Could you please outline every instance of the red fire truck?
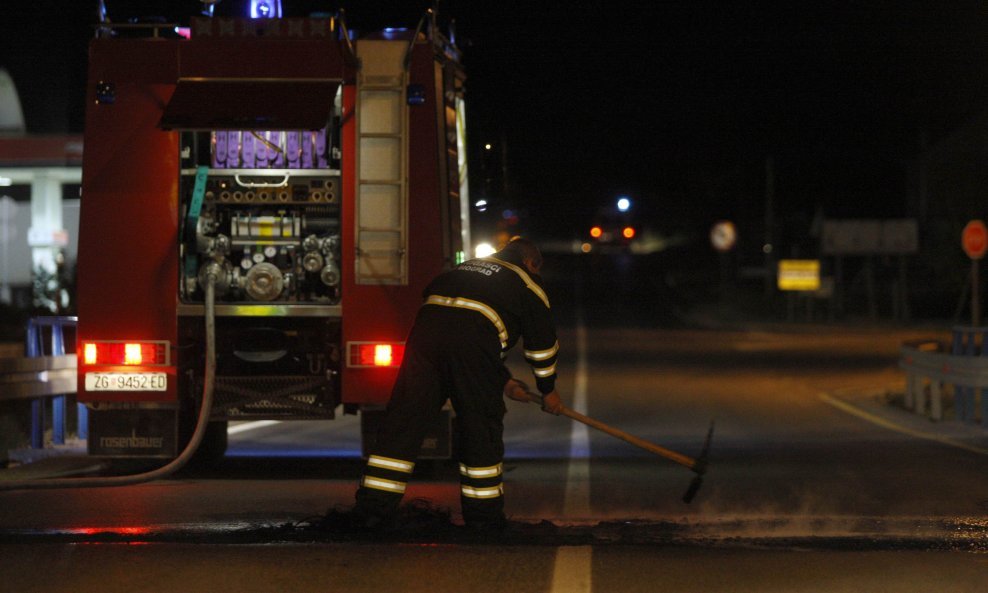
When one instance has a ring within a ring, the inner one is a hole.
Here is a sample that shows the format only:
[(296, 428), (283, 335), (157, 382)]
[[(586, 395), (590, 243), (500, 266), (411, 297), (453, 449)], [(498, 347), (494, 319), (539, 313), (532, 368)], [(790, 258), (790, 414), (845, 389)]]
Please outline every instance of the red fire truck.
[[(90, 408), (89, 453), (107, 457), (176, 457), (198, 428), (208, 456), (223, 453), (228, 421), (254, 419), (330, 419), (339, 411), (363, 414), (366, 429), (387, 400), (403, 351), (403, 341), (421, 301), (422, 288), (436, 274), (462, 260), (470, 242), (464, 157), (464, 75), (457, 48), (437, 28), (430, 12), (415, 30), (388, 30), (354, 39), (340, 18), (193, 18), (185, 36), (161, 24), (147, 30), (102, 28), (90, 47), (78, 262), (78, 398)], [(422, 453), (437, 457), (449, 455), (448, 420), (442, 420)]]

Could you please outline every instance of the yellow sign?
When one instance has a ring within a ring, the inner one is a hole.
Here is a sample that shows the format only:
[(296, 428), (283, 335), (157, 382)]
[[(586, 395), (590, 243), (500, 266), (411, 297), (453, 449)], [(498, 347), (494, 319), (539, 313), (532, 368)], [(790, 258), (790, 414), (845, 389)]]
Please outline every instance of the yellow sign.
[(779, 289), (785, 291), (817, 291), (820, 287), (820, 260), (779, 260), (778, 266), (777, 284)]

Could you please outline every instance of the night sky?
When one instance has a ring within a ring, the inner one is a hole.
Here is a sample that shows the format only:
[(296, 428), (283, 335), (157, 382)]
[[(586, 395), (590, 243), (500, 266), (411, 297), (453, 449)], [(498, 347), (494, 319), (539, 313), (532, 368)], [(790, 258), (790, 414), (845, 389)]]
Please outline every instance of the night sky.
[[(763, 220), (766, 157), (774, 158), (779, 219), (805, 225), (818, 209), (833, 217), (907, 215), (905, 199), (908, 171), (923, 142), (935, 142), (988, 106), (988, 5), (982, 1), (754, 2), (653, 1), (565, 2), (451, 0), (440, 4), (440, 22), (456, 19), (457, 40), (465, 54), (474, 176), (486, 176), (485, 165), (505, 172), (506, 186), (475, 183), (475, 195), (488, 190), (498, 204), (522, 209), (532, 229), (561, 236), (578, 232), (592, 212), (621, 193), (632, 196), (651, 225), (666, 230), (692, 225), (704, 228), (716, 218)], [(86, 43), (91, 36), (96, 1), (4, 1), (5, 32), (0, 39), (0, 66), (8, 68), (20, 90), (30, 132), (81, 132)], [(344, 2), (350, 27), (365, 31), (389, 24), (413, 26), (430, 2)], [(133, 14), (190, 15), (198, 5), (196, 1), (144, 2), (106, 0), (114, 19)], [(315, 11), (335, 12), (339, 3), (283, 0), (287, 17)], [(477, 146), (492, 142), (498, 159), (482, 159)], [(219, 12), (238, 12), (241, 1), (223, 0)]]

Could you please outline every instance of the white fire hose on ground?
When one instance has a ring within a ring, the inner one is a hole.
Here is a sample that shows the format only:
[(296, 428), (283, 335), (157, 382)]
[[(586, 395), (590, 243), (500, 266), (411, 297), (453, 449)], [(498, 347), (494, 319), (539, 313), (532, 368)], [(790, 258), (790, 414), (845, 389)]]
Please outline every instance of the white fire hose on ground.
[(209, 421), (212, 409), (215, 381), (216, 362), (215, 345), (215, 284), (218, 278), (211, 272), (206, 274), (204, 285), (205, 305), (206, 361), (203, 394), (198, 419), (192, 435), (184, 450), (173, 460), (160, 468), (142, 473), (119, 476), (86, 478), (61, 478), (6, 481), (0, 481), (0, 491), (30, 489), (84, 488), (124, 486), (148, 482), (166, 477), (184, 467), (193, 456), (203, 440)]

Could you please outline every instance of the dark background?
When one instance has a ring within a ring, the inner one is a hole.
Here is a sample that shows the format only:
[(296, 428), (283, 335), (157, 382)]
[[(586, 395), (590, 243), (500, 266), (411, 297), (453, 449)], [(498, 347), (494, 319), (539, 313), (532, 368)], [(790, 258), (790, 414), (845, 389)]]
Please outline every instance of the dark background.
[[(814, 226), (823, 218), (892, 218), (921, 216), (921, 238), (964, 266), (958, 235), (967, 216), (984, 216), (982, 179), (951, 181), (944, 192), (964, 196), (945, 210), (916, 213), (916, 164), (922, 153), (984, 114), (988, 99), (988, 8), (983, 1), (756, 2), (656, 1), (567, 2), (450, 0), (439, 3), (438, 20), (444, 28), (455, 20), (456, 41), (466, 56), (472, 197), (488, 199), (493, 206), (475, 220), (498, 218), (506, 208), (520, 215), (519, 228), (538, 236), (566, 239), (582, 237), (593, 215), (623, 193), (633, 198), (639, 223), (664, 234), (684, 233), (709, 251), (706, 235), (715, 219), (736, 220), (739, 232), (739, 257), (757, 261), (765, 235), (766, 161), (771, 156), (775, 178), (774, 221), (779, 255), (810, 255), (815, 247)], [(82, 132), (87, 40), (92, 37), (97, 1), (5, 2), (0, 65), (8, 69), (20, 91), (30, 133)], [(346, 9), (348, 25), (359, 34), (390, 25), (413, 27), (431, 2), (327, 2), (282, 0), (286, 17)], [(112, 21), (158, 15), (185, 23), (201, 6), (196, 0), (162, 1), (106, 0)], [(243, 0), (222, 0), (216, 14), (247, 14)], [(925, 240), (932, 228), (949, 239)], [(976, 154), (967, 169), (982, 169)]]

